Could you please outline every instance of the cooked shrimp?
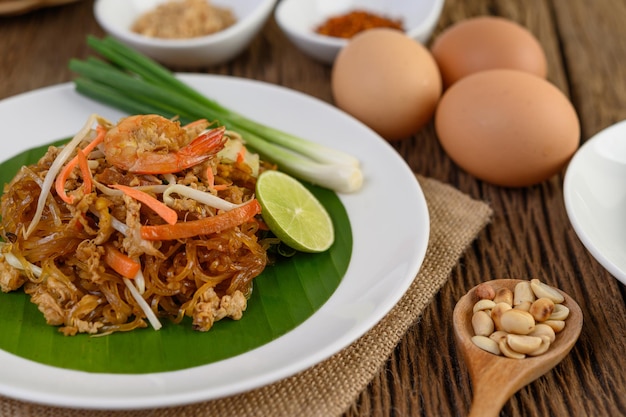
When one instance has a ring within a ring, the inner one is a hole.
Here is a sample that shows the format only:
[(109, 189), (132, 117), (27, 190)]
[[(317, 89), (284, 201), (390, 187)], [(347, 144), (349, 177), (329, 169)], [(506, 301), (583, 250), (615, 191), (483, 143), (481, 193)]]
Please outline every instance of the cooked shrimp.
[[(104, 151), (107, 162), (117, 167), (133, 173), (144, 174), (163, 174), (174, 173), (201, 163), (216, 154), (223, 146), (225, 129), (222, 127), (206, 130), (208, 123), (204, 120), (192, 123), (185, 128), (178, 123), (157, 115), (138, 115), (124, 118), (115, 126), (108, 131), (104, 139)], [(199, 125), (203, 127), (201, 132), (195, 139), (191, 140), (197, 134)]]

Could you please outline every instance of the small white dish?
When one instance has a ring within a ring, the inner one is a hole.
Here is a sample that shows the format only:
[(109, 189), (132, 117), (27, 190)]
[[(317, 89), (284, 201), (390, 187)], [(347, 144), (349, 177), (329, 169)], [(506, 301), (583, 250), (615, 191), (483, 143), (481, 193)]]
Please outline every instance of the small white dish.
[(240, 53), (247, 47), (262, 28), (270, 15), (277, 0), (212, 0), (211, 4), (217, 7), (228, 8), (232, 11), (236, 18), (236, 23), (225, 29), (210, 35), (187, 39), (162, 39), (148, 37), (132, 32), (130, 28), (136, 19), (141, 15), (153, 9), (158, 5), (170, 0), (96, 0), (94, 7), (95, 18), (105, 31), (113, 37), (164, 64), (179, 67), (196, 67), (217, 65), (229, 61)]
[(586, 142), (576, 153), (568, 166), (564, 182), (564, 200), (567, 213), (575, 231), (586, 248), (601, 265), (618, 280), (626, 285), (626, 120), (602, 130)]
[(421, 0), (417, 1), (397, 0), (282, 0), (277, 6), (275, 12), (275, 18), (278, 25), (292, 43), (306, 54), (321, 62), (332, 64), (340, 49), (348, 43), (348, 39), (337, 38), (318, 34), (314, 30), (330, 17), (340, 15), (357, 10), (363, 10), (393, 19), (400, 19), (408, 36), (422, 43), (426, 43), (430, 37), (439, 19), (445, 0)]

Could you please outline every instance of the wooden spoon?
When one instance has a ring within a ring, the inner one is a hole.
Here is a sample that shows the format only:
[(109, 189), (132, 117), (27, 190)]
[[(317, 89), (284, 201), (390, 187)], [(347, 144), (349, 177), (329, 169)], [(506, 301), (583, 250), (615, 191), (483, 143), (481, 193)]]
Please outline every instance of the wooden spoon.
[[(462, 353), (468, 368), (472, 382), (473, 397), (469, 417), (483, 417), (498, 416), (503, 406), (518, 390), (542, 376), (558, 364), (570, 351), (579, 337), (582, 328), (583, 318), (582, 312), (578, 304), (570, 297), (561, 291), (565, 298), (563, 304), (569, 308), (570, 313), (565, 321), (566, 325), (562, 331), (556, 334), (556, 339), (545, 354), (533, 357), (528, 356), (523, 359), (513, 359), (502, 356), (498, 356), (478, 348), (470, 339), (474, 334), (471, 322), (473, 306), (479, 298), (474, 294), (476, 286), (464, 296), (456, 304), (453, 315), (453, 325), (458, 347)], [(520, 280), (510, 279), (497, 279), (489, 282), (496, 291), (500, 288), (506, 287), (512, 290)]]

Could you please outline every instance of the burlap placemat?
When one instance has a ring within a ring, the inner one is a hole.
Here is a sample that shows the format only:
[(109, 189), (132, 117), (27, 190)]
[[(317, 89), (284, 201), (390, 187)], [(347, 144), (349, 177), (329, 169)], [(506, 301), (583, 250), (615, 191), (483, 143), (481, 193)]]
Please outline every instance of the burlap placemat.
[(472, 199), (454, 188), (435, 180), (418, 177), (429, 207), (431, 230), (429, 244), (422, 268), (407, 292), (396, 306), (371, 330), (347, 348), (321, 363), (299, 374), (265, 387), (236, 396), (198, 404), (154, 410), (98, 411), (54, 408), (0, 397), (0, 416), (13, 416), (122, 417), (247, 416), (274, 416), (323, 417), (340, 415), (352, 404), (384, 364), (409, 327), (418, 319), (424, 309), (448, 278), (451, 270), (466, 249), (491, 219), (492, 211), (487, 204)]

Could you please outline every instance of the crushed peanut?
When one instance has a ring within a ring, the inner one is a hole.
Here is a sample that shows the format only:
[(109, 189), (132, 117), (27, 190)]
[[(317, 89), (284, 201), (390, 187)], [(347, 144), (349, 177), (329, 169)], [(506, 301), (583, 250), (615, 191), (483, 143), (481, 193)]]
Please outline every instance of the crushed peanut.
[(174, 39), (184, 39), (205, 36), (225, 29), (236, 22), (235, 16), (230, 9), (212, 6), (208, 0), (171, 0), (160, 5), (139, 17), (134, 23), (131, 30), (142, 35), (155, 38)]

